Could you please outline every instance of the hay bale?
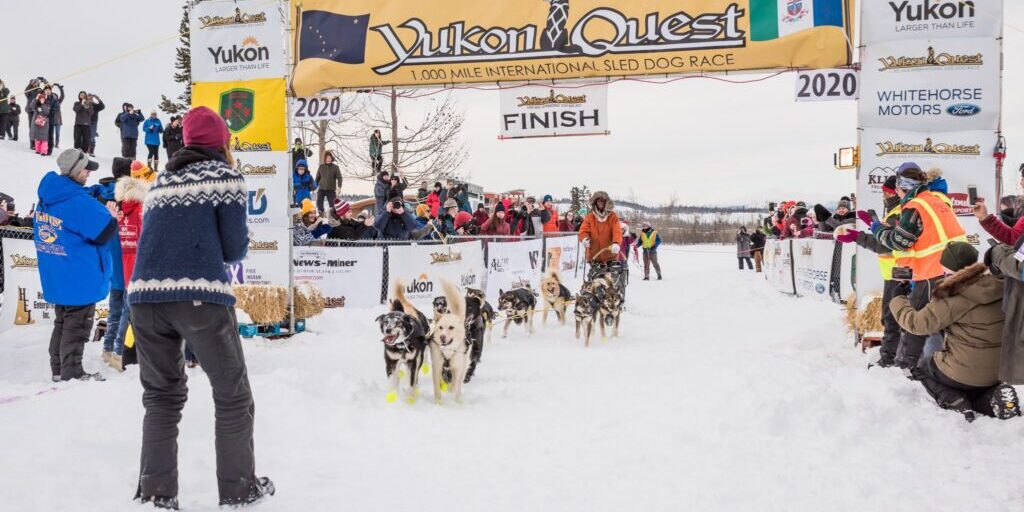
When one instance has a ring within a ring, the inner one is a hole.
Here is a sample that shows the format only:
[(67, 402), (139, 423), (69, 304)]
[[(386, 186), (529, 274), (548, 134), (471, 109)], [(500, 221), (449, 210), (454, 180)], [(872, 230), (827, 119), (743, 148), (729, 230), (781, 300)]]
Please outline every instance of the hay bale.
[(856, 320), (856, 326), (860, 333), (876, 332), (880, 332), (884, 330), (881, 319), (882, 315), (882, 296), (874, 295), (867, 303), (865, 307), (858, 313)]
[(237, 301), (236, 306), (247, 314), (254, 324), (265, 325), (280, 323), (286, 319), (288, 312), (288, 292), (286, 287), (263, 285), (240, 285), (232, 287)]
[(324, 309), (325, 303), (324, 297), (319, 289), (313, 285), (308, 283), (305, 283), (295, 286), (293, 291), (295, 318), (305, 320), (316, 316), (322, 313)]

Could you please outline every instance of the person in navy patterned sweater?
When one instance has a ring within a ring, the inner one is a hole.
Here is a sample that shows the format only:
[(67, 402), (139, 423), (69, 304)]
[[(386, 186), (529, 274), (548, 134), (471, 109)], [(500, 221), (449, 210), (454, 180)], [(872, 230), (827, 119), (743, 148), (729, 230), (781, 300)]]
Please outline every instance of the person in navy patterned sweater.
[(148, 192), (144, 206), (142, 234), (138, 243), (136, 264), (128, 290), (146, 413), (143, 422), (141, 467), (137, 499), (164, 508), (177, 508), (177, 428), (187, 396), (182, 344), (187, 339), (211, 383), (216, 411), (216, 452), (218, 484), (221, 505), (249, 504), (275, 492), (271, 480), (255, 476), (253, 436), (254, 405), (233, 307), (235, 301), (224, 266), (244, 260), (249, 242), (246, 212), (247, 191), (242, 175), (234, 167), (227, 126), (218, 114), (203, 106), (190, 110), (183, 119), (184, 148), (178, 151)]

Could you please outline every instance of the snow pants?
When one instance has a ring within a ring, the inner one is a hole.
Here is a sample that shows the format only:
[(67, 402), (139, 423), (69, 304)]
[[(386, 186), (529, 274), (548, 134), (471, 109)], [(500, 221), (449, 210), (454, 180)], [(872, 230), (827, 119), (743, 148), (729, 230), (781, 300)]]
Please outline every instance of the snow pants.
[[(7, 135), (8, 128), (9, 124), (9, 119), (11, 116), (7, 113), (0, 113), (0, 140), (3, 140)], [(7, 98), (2, 98), (5, 100)]]
[(80, 125), (76, 124), (73, 129), (74, 141), (74, 148), (88, 153), (90, 148), (91, 134), (91, 125)]
[[(928, 335), (919, 336), (903, 331), (895, 362), (902, 368), (913, 368), (917, 366), (921, 358)], [(911, 306), (918, 310), (923, 309), (930, 301), (934, 287), (941, 278), (935, 278), (930, 280), (916, 281), (908, 299)]]
[(928, 393), (941, 408), (962, 411), (971, 410), (990, 417), (996, 417), (990, 402), (994, 392), (998, 386), (980, 387), (962, 384), (946, 376), (937, 366), (933, 359), (929, 359), (927, 364), (922, 364), (919, 372), (914, 372)]
[[(331, 190), (321, 189), (317, 191), (316, 202), (317, 209), (321, 217), (325, 217), (329, 214), (332, 218), (337, 216), (334, 210), (334, 202), (337, 196), (336, 194), (336, 190)], [(326, 202), (326, 208), (324, 205)]]
[(13, 115), (9, 117), (7, 128), (7, 135), (10, 140), (17, 141), (20, 121), (18, 117)]
[(137, 146), (138, 138), (122, 138), (122, 157), (125, 158), (135, 159), (137, 152)]
[(131, 318), (134, 331), (143, 393), (144, 416), (139, 491), (140, 496), (178, 496), (177, 446), (178, 426), (187, 397), (187, 376), (184, 370), (183, 341), (188, 340), (210, 381), (215, 407), (215, 445), (219, 496), (221, 500), (244, 499), (255, 481), (253, 432), (254, 418), (254, 405), (234, 310), (222, 305), (187, 302), (152, 304), (135, 304), (131, 306)]
[(107, 320), (107, 330), (104, 336), (103, 343), (103, 348), (104, 352), (112, 352), (119, 356), (123, 354), (124, 334), (126, 327), (122, 328), (122, 324), (127, 325), (129, 316), (125, 308), (125, 291), (111, 289), (109, 297), (109, 312)]
[(883, 327), (883, 335), (880, 350), (880, 362), (887, 364), (891, 364), (895, 362), (901, 339), (901, 329), (895, 317), (892, 313), (889, 306), (894, 295), (894, 291), (900, 282), (891, 280), (884, 281), (881, 309), (882, 316), (881, 320)]
[(85, 374), (82, 364), (82, 360), (85, 344), (89, 341), (95, 313), (95, 305), (79, 306), (63, 306), (57, 305), (55, 308), (54, 325), (49, 346), (50, 363), (52, 376), (59, 376), (61, 380), (68, 380), (80, 378)]
[(656, 251), (650, 251), (646, 250), (643, 251), (644, 273), (645, 279), (650, 277), (650, 266), (653, 265), (657, 275), (659, 278), (662, 274)]
[(752, 261), (750, 257), (743, 257), (738, 257), (739, 265), (739, 270), (744, 270), (744, 262), (747, 266), (747, 268), (752, 270), (754, 267)]
[(752, 252), (755, 265), (755, 269), (757, 273), (762, 273), (763, 255), (763, 250), (756, 250)]

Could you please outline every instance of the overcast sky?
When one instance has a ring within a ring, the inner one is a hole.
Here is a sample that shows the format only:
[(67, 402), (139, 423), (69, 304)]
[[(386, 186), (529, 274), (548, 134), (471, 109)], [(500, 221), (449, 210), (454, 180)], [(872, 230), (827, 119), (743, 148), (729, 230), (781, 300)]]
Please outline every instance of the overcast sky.
[[(498, 141), (498, 92), (459, 91), (453, 94), (466, 115), (466, 136), (471, 154), (464, 171), (472, 173), (472, 180), (493, 191), (523, 187), (535, 194), (568, 195), (569, 187), (580, 184), (651, 203), (663, 203), (673, 195), (686, 204), (741, 204), (796, 196), (812, 201), (830, 201), (855, 189), (853, 172), (834, 171), (831, 158), (835, 148), (856, 144), (856, 110), (854, 102), (793, 103), (794, 74), (785, 74), (755, 84), (736, 85), (701, 78), (664, 85), (621, 83), (610, 86), (609, 101), (611, 136), (530, 140)], [(175, 39), (111, 63), (94, 67), (109, 59), (175, 35), (180, 21), (181, 0), (49, 0), (43, 15), (37, 2), (9, 2), (5, 7), (4, 42), (8, 45), (0, 64), (0, 76), (12, 90), (22, 90), (30, 77), (42, 75), (54, 81), (87, 69), (64, 80), (70, 96), (83, 89), (99, 94), (116, 111), (124, 100), (148, 110), (157, 105), (161, 94), (178, 95), (182, 89), (172, 81)], [(1023, 31), (1007, 24), (1005, 30), (1004, 131), (1009, 144), (1008, 183), (1017, 184), (1016, 169), (1024, 159), (1024, 99), (1017, 92), (1024, 83)], [(115, 154), (119, 148), (110, 113), (100, 117), (100, 153)], [(1007, 1), (1005, 20), (1024, 20), (1024, 1)], [(760, 75), (737, 75), (736, 79), (749, 80)], [(71, 141), (70, 125), (63, 136)]]

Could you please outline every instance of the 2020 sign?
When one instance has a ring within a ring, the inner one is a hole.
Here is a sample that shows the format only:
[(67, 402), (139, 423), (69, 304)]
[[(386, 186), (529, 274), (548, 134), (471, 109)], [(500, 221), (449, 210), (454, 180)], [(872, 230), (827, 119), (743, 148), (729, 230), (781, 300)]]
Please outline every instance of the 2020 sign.
[(798, 72), (796, 81), (795, 100), (799, 102), (804, 101), (827, 101), (856, 100), (859, 96), (859, 76), (858, 71), (851, 69), (823, 69)]

